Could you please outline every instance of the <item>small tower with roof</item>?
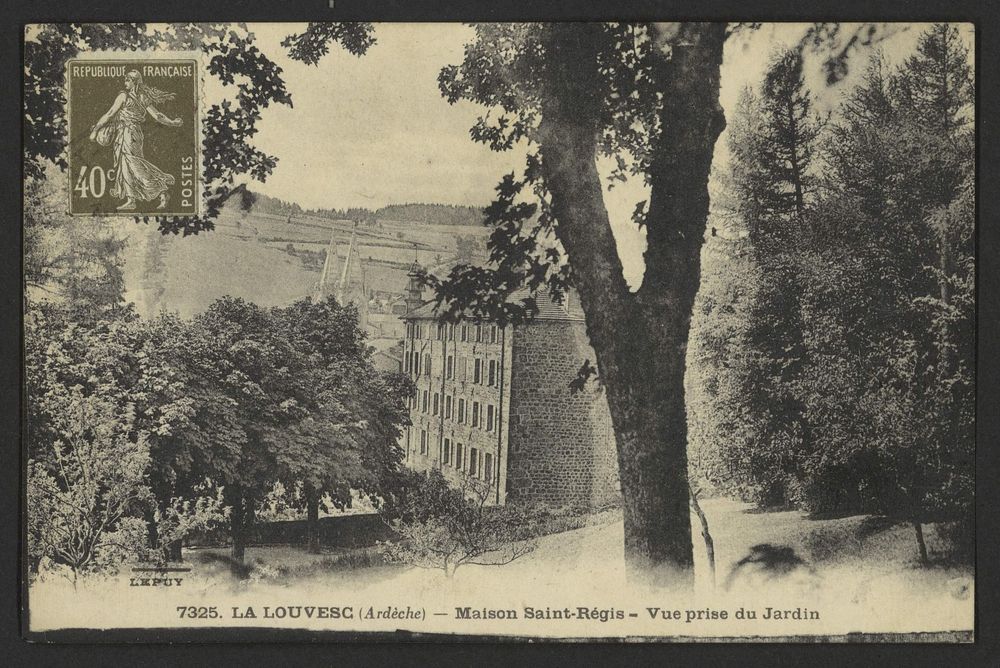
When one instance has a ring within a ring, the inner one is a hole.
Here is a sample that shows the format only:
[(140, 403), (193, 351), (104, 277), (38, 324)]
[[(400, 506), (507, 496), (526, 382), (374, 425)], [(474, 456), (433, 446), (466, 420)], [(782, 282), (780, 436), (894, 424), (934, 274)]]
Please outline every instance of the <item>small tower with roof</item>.
[(415, 260), (411, 266), (407, 273), (409, 280), (406, 293), (406, 311), (410, 312), (424, 304), (423, 293), (423, 287), (420, 278), (422, 271), (420, 264)]

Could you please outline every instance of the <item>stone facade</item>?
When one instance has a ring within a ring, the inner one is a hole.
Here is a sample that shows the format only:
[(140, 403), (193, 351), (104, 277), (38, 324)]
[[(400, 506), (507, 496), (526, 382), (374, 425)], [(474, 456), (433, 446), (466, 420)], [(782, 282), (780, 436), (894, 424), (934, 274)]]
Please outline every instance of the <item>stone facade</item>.
[(604, 392), (590, 384), (583, 392), (572, 394), (568, 387), (584, 360), (596, 361), (588, 341), (582, 316), (550, 303), (531, 322), (516, 327), (467, 322), (451, 325), (438, 324), (428, 303), (410, 310), (405, 317), (406, 333), (403, 349), (403, 370), (413, 379), (418, 391), (410, 406), (411, 425), (402, 436), (407, 465), (416, 470), (438, 469), (457, 485), (468, 475), (486, 482), (492, 490), (490, 502), (540, 504), (550, 507), (598, 508), (616, 504), (619, 500), (616, 449)]
[(572, 393), (568, 384), (575, 378), (583, 360), (596, 361), (581, 321), (542, 320), (515, 328), (513, 337), (511, 394), (509, 415), (508, 498), (514, 501), (537, 502), (550, 506), (603, 507), (616, 504), (619, 498), (617, 453), (606, 399), (602, 390), (590, 382), (583, 391)]

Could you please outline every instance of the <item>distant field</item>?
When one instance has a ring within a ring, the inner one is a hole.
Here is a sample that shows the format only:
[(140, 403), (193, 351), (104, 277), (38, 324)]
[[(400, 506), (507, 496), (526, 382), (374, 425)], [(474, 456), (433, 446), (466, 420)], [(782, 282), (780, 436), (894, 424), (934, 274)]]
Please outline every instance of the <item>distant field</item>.
[[(256, 213), (243, 215), (227, 211), (220, 216), (219, 222), (234, 225), (238, 222), (243, 226), (253, 228), (259, 236), (270, 237), (278, 236), (297, 239), (304, 242), (328, 242), (332, 231), (336, 231), (339, 237), (347, 239), (354, 228), (353, 222), (348, 220), (335, 220), (313, 216), (299, 215), (291, 217)], [(371, 242), (388, 241), (410, 245), (415, 242), (427, 249), (441, 249), (454, 248), (456, 236), (467, 236), (486, 237), (489, 233), (488, 228), (478, 225), (473, 226), (439, 225), (393, 220), (381, 220), (377, 226), (360, 225), (357, 229), (359, 237)]]
[(263, 306), (286, 305), (312, 293), (319, 274), (305, 270), (300, 260), (281, 251), (239, 238), (218, 230), (189, 237), (166, 237), (162, 239), (163, 268), (147, 279), (142, 279), (145, 245), (132, 244), (126, 266), (127, 298), (135, 301), (140, 312), (149, 315), (163, 309), (188, 317), (203, 311), (215, 300), (226, 295), (236, 296)]
[[(126, 256), (125, 274), (127, 299), (135, 302), (140, 313), (149, 316), (163, 309), (188, 317), (204, 310), (215, 300), (226, 295), (240, 297), (263, 306), (283, 305), (312, 294), (319, 279), (319, 270), (305, 267), (301, 259), (284, 252), (289, 243), (297, 250), (321, 251), (327, 249), (332, 233), (336, 232), (338, 253), (337, 272), (347, 254), (353, 223), (306, 216), (295, 217), (290, 224), (286, 217), (253, 213), (243, 216), (226, 211), (216, 220), (216, 230), (189, 237), (161, 236), (153, 229), (143, 226), (128, 227), (125, 232), (130, 241)], [(365, 277), (367, 286), (403, 293), (408, 280), (406, 271), (415, 259), (426, 267), (454, 258), (457, 235), (483, 237), (489, 231), (481, 227), (430, 225), (400, 221), (384, 221), (381, 229), (359, 226), (356, 240), (359, 256), (365, 261)]]

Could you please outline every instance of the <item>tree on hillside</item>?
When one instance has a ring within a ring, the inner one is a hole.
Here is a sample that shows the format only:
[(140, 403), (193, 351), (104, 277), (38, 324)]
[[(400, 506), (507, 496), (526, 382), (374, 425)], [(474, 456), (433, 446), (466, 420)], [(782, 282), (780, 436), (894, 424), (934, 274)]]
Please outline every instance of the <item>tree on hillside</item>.
[[(472, 127), (473, 139), (504, 151), (525, 139), (530, 149), (523, 179), (510, 175), (498, 186), (496, 202), (486, 209), (486, 222), (492, 227), (490, 268), (458, 266), (444, 282), (428, 276), (448, 319), (467, 311), (506, 322), (532, 316), (534, 298), (510, 305), (506, 300), (516, 289), (549, 290), (559, 299), (570, 284), (578, 290), (616, 433), (625, 522), (625, 553), (631, 575), (691, 587), (692, 551), (687, 472), (684, 361), (692, 305), (699, 281), (699, 257), (708, 211), (708, 180), (715, 142), (725, 123), (718, 97), (723, 45), (734, 30), (748, 27), (705, 23), (647, 24), (552, 23), (548, 24), (479, 24), (461, 65), (447, 67), (438, 78), (447, 100), (469, 99), (491, 110)], [(611, 177), (642, 176), (650, 186), (650, 200), (636, 206), (636, 220), (647, 229), (646, 267), (641, 288), (634, 293), (628, 288), (607, 214), (596, 159), (601, 152), (619, 165)], [(830, 77), (836, 79), (851, 48), (872, 42), (879, 29), (845, 36), (836, 24), (818, 24), (809, 30), (803, 42), (831, 47)], [(532, 195), (538, 203), (522, 201)]]
[(172, 314), (161, 313), (157, 317), (145, 322), (135, 343), (128, 346), (157, 368), (162, 368), (168, 382), (158, 381), (154, 374), (148, 381), (142, 376), (134, 387), (135, 396), (142, 397), (153, 428), (150, 435), (151, 458), (150, 480), (157, 506), (147, 518), (150, 528), (150, 545), (166, 544), (168, 558), (173, 561), (181, 560), (181, 541), (168, 539), (161, 531), (161, 521), (178, 525), (177, 500), (194, 500), (196, 510), (200, 499), (216, 499), (225, 472), (236, 469), (241, 455), (242, 425), (238, 402), (232, 398), (235, 392), (226, 381), (229, 368), (219, 366), (224, 357), (215, 351), (218, 340), (210, 329)]
[[(397, 469), (401, 453), (394, 440), (407, 415), (404, 406), (410, 387), (385, 376), (373, 367), (353, 306), (340, 306), (332, 298), (317, 304), (307, 299), (286, 307), (266, 310), (238, 299), (224, 297), (194, 319), (196, 338), (206, 344), (188, 352), (188, 368), (205, 379), (206, 386), (221, 394), (217, 407), (205, 407), (193, 432), (209, 439), (221, 456), (195, 469), (223, 488), (230, 519), (233, 561), (242, 564), (247, 538), (260, 504), (278, 481), (288, 490), (302, 489), (298, 503), (307, 507), (310, 520), (311, 547), (316, 550), (316, 524), (319, 502), (325, 495), (339, 508), (350, 503), (352, 489), (378, 495), (385, 472)], [(212, 419), (210, 411), (224, 411), (224, 421)]]
[(225, 419), (217, 426), (211, 422), (198, 431), (210, 437), (215, 450), (231, 454), (198, 472), (224, 488), (225, 503), (230, 509), (230, 529), (233, 561), (242, 565), (248, 533), (254, 522), (257, 505), (277, 479), (278, 459), (285, 444), (284, 433), (301, 415), (289, 368), (285, 365), (292, 354), (284, 337), (277, 335), (265, 309), (238, 299), (228, 297), (218, 300), (194, 319), (197, 340), (212, 343), (189, 351), (190, 368), (204, 377), (207, 385), (221, 394), (218, 410), (225, 410)]
[(482, 210), (474, 207), (437, 204), (407, 203), (401, 204), (388, 205), (377, 210), (374, 215), (378, 219), (425, 223), (427, 224), (472, 226), (480, 224), (483, 216)]
[(801, 220), (806, 211), (814, 180), (810, 168), (815, 149), (815, 141), (823, 126), (814, 115), (810, 94), (805, 88), (802, 52), (793, 49), (776, 53), (764, 78), (761, 95), (761, 105), (766, 121), (760, 126), (764, 133), (755, 144), (768, 154), (768, 158), (761, 161), (767, 179), (772, 185), (764, 212), (775, 218), (794, 216)]
[(713, 269), (704, 273), (692, 319), (686, 379), (689, 427), (689, 454), (693, 476), (706, 480), (718, 490), (747, 502), (759, 501), (773, 494), (769, 485), (764, 485), (759, 472), (768, 471), (767, 483), (781, 477), (772, 474), (785, 468), (777, 452), (756, 447), (767, 416), (754, 416), (746, 393), (749, 358), (747, 354), (750, 306), (756, 301), (759, 271), (747, 247), (747, 242), (716, 237), (707, 240), (703, 256), (705, 264)]
[(974, 92), (968, 54), (954, 25), (937, 24), (920, 36), (915, 54), (904, 64), (894, 82), (900, 113), (906, 118), (907, 130), (901, 137), (916, 159), (908, 163), (904, 178), (920, 207), (918, 222), (930, 244), (929, 255), (934, 260), (921, 267), (932, 289), (914, 296), (913, 305), (919, 326), (902, 340), (916, 364), (907, 395), (915, 401), (912, 424), (924, 424), (912, 446), (914, 464), (911, 468), (904, 512), (913, 521), (922, 557), (926, 560), (920, 523), (942, 516), (960, 519), (967, 533), (971, 533), (973, 492), (975, 327), (974, 154), (973, 106)]
[(29, 457), (46, 450), (59, 438), (58, 417), (48, 410), (47, 397), (75, 388), (86, 398), (96, 397), (113, 404), (119, 413), (130, 415), (132, 439), (142, 436), (150, 461), (143, 478), (151, 493), (147, 502), (137, 506), (146, 521), (149, 547), (167, 546), (170, 558), (178, 560), (180, 543), (168, 544), (160, 534), (158, 524), (170, 515), (179, 520), (175, 511), (177, 499), (182, 507), (185, 499), (198, 505), (198, 498), (213, 491), (205, 488), (206, 474), (231, 466), (240, 453), (233, 435), (237, 430), (230, 400), (213, 380), (210, 367), (194, 368), (190, 361), (199, 359), (199, 351), (211, 350), (214, 342), (198, 336), (199, 331), (177, 317), (165, 314), (146, 322), (128, 310), (91, 323), (80, 322), (74, 311), (50, 304), (39, 304), (27, 313), (25, 339), (25, 375)]
[(915, 222), (919, 217), (906, 193), (902, 176), (914, 158), (899, 140), (907, 134), (891, 92), (891, 82), (881, 57), (876, 53), (855, 89), (846, 93), (824, 140), (824, 194), (811, 217), (812, 242), (800, 255), (803, 309), (807, 314), (806, 339), (810, 358), (809, 379), (796, 390), (817, 427), (809, 444), (797, 455), (801, 472), (797, 503), (809, 510), (821, 512), (886, 512), (896, 504), (891, 477), (902, 460), (893, 463), (888, 453), (899, 452), (897, 437), (904, 428), (884, 419), (908, 402), (888, 389), (896, 384), (887, 380), (899, 352), (890, 352), (900, 332), (911, 332), (920, 326), (914, 319), (912, 298), (924, 290), (923, 266), (928, 241)]
[(302, 214), (303, 212), (299, 204), (249, 191), (253, 201), (251, 210), (261, 213), (271, 214), (281, 216), (294, 216)]
[(358, 388), (368, 380), (363, 336), (357, 325), (357, 315), (353, 306), (341, 307), (333, 299), (318, 303), (303, 300), (285, 308), (276, 309), (273, 313), (279, 328), (286, 331), (296, 358), (286, 360), (296, 383), (316, 393), (301, 400), (307, 402), (298, 406), (303, 418), (296, 421), (287, 431), (287, 446), (277, 454), (278, 477), (286, 489), (293, 490), (299, 485), (301, 494), (290, 498), (294, 506), (305, 507), (307, 514), (307, 540), (310, 551), (319, 552), (318, 518), (321, 501), (326, 496), (336, 509), (350, 506), (352, 483), (363, 478), (361, 434), (365, 424), (359, 413)]
[[(146, 526), (146, 536), (151, 558), (165, 558), (159, 553), (191, 528), (184, 508), (206, 510), (206, 506), (197, 499), (201, 492), (196, 486), (184, 487), (181, 483), (192, 478), (192, 468), (203, 465), (208, 447), (190, 427), (200, 398), (195, 387), (188, 383), (181, 366), (172, 364), (167, 349), (160, 347), (157, 337), (165, 333), (171, 342), (185, 339), (195, 345), (177, 320), (167, 317), (148, 323), (137, 318), (131, 310), (123, 309), (92, 322), (81, 322), (75, 310), (56, 304), (40, 303), (26, 313), (25, 342), (25, 369), (28, 457), (52, 472), (50, 453), (63, 447), (66, 405), (99, 407), (128, 423), (119, 430), (131, 445), (122, 442), (114, 447), (141, 449), (146, 463), (132, 474), (143, 492), (127, 507), (129, 520)], [(114, 439), (95, 439), (85, 455), (89, 456), (115, 443)], [(68, 393), (79, 398), (61, 405), (54, 400)], [(170, 539), (159, 533), (161, 523), (171, 524)], [(43, 485), (43, 478), (36, 476), (29, 485)], [(199, 512), (200, 520), (208, 520), (211, 513)], [(93, 434), (99, 427), (91, 426), (85, 433)], [(222, 458), (222, 453), (215, 449), (213, 457)], [(76, 493), (67, 485), (65, 493)]]
[[(855, 344), (854, 355), (838, 354), (858, 365), (851, 381), (857, 398), (845, 402), (857, 421), (868, 426), (861, 450), (881, 476), (866, 482), (878, 511), (913, 524), (920, 560), (928, 560), (921, 524), (928, 521), (957, 521), (956, 547), (971, 545), (974, 366), (974, 277), (973, 94), (968, 54), (954, 26), (936, 25), (921, 35), (914, 55), (888, 75), (877, 59), (841, 110), (828, 153), (830, 206), (823, 218), (843, 221), (835, 244), (845, 250), (839, 264), (851, 270), (840, 272), (840, 286), (829, 287), (840, 299), (828, 300), (824, 310), (833, 314), (843, 341)], [(850, 445), (826, 438), (823, 458)], [(826, 402), (819, 395), (810, 402), (822, 407)], [(863, 413), (865, 405), (877, 406), (877, 410)]]

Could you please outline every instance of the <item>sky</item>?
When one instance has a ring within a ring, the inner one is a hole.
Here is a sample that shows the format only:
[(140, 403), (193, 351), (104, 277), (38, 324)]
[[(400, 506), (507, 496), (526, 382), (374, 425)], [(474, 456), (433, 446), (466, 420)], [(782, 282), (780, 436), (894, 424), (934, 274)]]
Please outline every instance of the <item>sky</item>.
[(390, 203), (423, 202), (482, 205), (488, 203), (498, 178), (524, 161), (513, 154), (499, 154), (471, 141), (468, 132), (481, 110), (469, 101), (449, 105), (438, 90), (437, 77), (443, 65), (461, 62), (463, 45), (472, 36), (472, 29), (458, 24), (377, 24), (375, 45), (362, 57), (353, 56), (335, 45), (317, 67), (289, 60), (279, 42), (288, 34), (304, 27), (287, 24), (251, 25), (263, 50), (284, 69), (283, 75), (293, 100), (293, 109), (279, 105), (266, 111), (259, 125), (260, 133), (254, 141), (261, 149), (279, 157), (279, 166), (266, 185), (254, 188), (310, 208), (379, 207)]
[[(250, 24), (261, 50), (280, 65), (295, 106), (276, 105), (263, 111), (255, 144), (280, 160), (265, 184), (253, 183), (254, 190), (311, 208), (379, 207), (390, 203), (427, 202), (483, 206), (489, 202), (500, 176), (523, 166), (523, 149), (497, 154), (470, 139), (469, 129), (483, 109), (465, 100), (450, 106), (438, 91), (437, 78), (442, 66), (461, 63), (464, 44), (472, 38), (472, 28), (459, 24), (375, 24), (376, 44), (362, 57), (353, 56), (335, 45), (316, 67), (290, 60), (280, 42), (285, 36), (302, 30), (305, 25), (286, 24)], [(730, 118), (743, 87), (759, 84), (772, 51), (799, 41), (806, 24), (764, 24), (760, 29), (727, 41), (721, 75), (720, 102)], [(629, 222), (636, 202), (647, 198), (643, 185), (629, 182), (606, 193), (606, 202), (630, 285), (636, 286), (641, 274), (644, 233)], [(806, 78), (820, 112), (831, 110), (854, 84), (872, 50), (867, 49), (851, 58), (849, 76), (837, 86), (826, 86), (818, 58), (806, 58)], [(923, 26), (914, 24), (902, 27), (878, 45), (891, 67), (911, 53)], [(725, 133), (716, 148), (716, 168), (727, 161)], [(972, 46), (972, 27), (964, 26), (963, 32)]]

